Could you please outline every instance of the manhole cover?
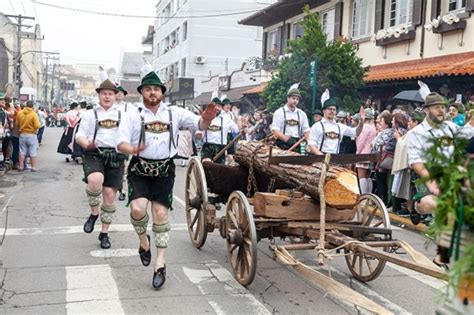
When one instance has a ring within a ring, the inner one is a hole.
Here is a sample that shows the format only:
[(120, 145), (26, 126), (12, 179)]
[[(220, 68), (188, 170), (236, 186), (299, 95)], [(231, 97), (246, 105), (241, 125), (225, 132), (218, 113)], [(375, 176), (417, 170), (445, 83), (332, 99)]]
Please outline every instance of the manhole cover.
[(0, 181), (0, 188), (11, 187), (15, 186), (16, 184), (16, 182), (10, 181)]

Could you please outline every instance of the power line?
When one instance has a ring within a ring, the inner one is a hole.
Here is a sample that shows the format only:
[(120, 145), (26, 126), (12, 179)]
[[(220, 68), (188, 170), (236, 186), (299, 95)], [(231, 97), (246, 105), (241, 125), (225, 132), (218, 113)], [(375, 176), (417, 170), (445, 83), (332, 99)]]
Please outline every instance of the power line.
[(246, 11), (242, 11), (229, 13), (216, 14), (200, 15), (178, 16), (163, 17), (142, 15), (138, 15), (122, 14), (106, 12), (99, 12), (91, 10), (80, 9), (68, 7), (61, 6), (47, 3), (40, 2), (35, 0), (30, 0), (33, 2), (40, 5), (51, 7), (63, 10), (92, 14), (98, 15), (119, 17), (128, 18), (139, 18), (162, 19), (171, 19), (194, 18), (200, 18), (219, 17), (237, 15), (256, 12), (261, 10), (259, 9), (255, 9)]
[(27, 15), (27, 13), (24, 6), (23, 0), (21, 0), (21, 4), (24, 14)]
[(11, 7), (14, 14), (16, 14), (16, 11), (14, 6), (13, 5), (12, 0), (9, 0), (10, 4)]
[(35, 1), (33, 1), (33, 7), (36, 19), (38, 22), (38, 24), (41, 24), (39, 18), (39, 16), (37, 12), (36, 5)]

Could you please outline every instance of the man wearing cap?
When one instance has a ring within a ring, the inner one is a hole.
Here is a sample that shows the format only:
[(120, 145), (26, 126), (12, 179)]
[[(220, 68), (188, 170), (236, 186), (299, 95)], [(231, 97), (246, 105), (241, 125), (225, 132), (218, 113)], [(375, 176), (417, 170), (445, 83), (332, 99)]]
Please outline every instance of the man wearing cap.
[[(203, 162), (212, 160), (227, 144), (229, 140), (229, 134), (232, 132), (238, 132), (237, 124), (232, 120), (230, 115), (222, 113), (222, 101), (217, 97), (213, 97), (211, 101), (217, 107), (218, 116), (213, 119), (209, 127), (203, 134), (203, 144), (201, 152), (201, 157)], [(225, 164), (225, 155), (222, 155), (219, 159), (215, 161), (216, 163)]]
[(328, 153), (333, 154), (338, 154), (340, 150), (340, 146), (344, 135), (355, 138), (359, 135), (363, 127), (365, 116), (365, 112), (362, 107), (359, 113), (361, 118), (357, 127), (350, 127), (345, 124), (339, 123), (335, 121), (335, 115), (337, 110), (337, 106), (335, 100), (329, 97), (324, 103), (322, 107), (324, 118), (320, 121), (312, 125), (308, 143), (311, 152), (315, 154), (320, 155)]
[[(287, 150), (293, 146), (303, 136), (308, 140), (310, 129), (308, 119), (306, 113), (297, 107), (298, 103), (301, 98), (301, 94), (297, 83), (291, 87), (287, 93), (287, 104), (276, 110), (273, 117), (273, 122), (271, 128), (273, 134), (277, 139), (275, 145), (284, 150)], [(299, 152), (301, 146), (298, 146), (295, 151)]]
[[(433, 92), (428, 94), (423, 105), (423, 109), (426, 116), (422, 123), (412, 129), (408, 136), (408, 161), (410, 166), (420, 178), (427, 178), (430, 174), (425, 165), (426, 161), (425, 152), (433, 146), (432, 139), (445, 138), (444, 144), (443, 153), (447, 156), (451, 155), (454, 149), (452, 144), (452, 140), (456, 134), (469, 139), (473, 137), (474, 133), (474, 128), (472, 120), (462, 128), (450, 121), (446, 121), (446, 110), (445, 112), (446, 101), (442, 96), (437, 93)], [(423, 184), (416, 185), (416, 194), (414, 198), (417, 203), (416, 210), (422, 214), (429, 214), (433, 212), (436, 207), (436, 198), (440, 193), (438, 185), (435, 180), (431, 180)]]
[(151, 246), (150, 237), (147, 233), (147, 227), (149, 219), (147, 212), (148, 204), (151, 204), (151, 208), (153, 224), (152, 230), (154, 243), (157, 250), (157, 256), (152, 283), (154, 288), (158, 289), (162, 287), (166, 278), (165, 249), (167, 248), (170, 235), (170, 226), (168, 218), (168, 209), (172, 207), (175, 166), (173, 159), (177, 153), (177, 136), (180, 128), (201, 129), (207, 129), (216, 115), (215, 106), (211, 103), (200, 116), (196, 115), (189, 111), (176, 106), (170, 107), (162, 102), (166, 88), (153, 70), (142, 78), (141, 84), (137, 89), (143, 98), (143, 104), (139, 105), (137, 109), (130, 110), (119, 127), (117, 143), (117, 149), (124, 154), (133, 155), (128, 168), (129, 203), (131, 210), (131, 222), (139, 238), (139, 256), (143, 265), (148, 266), (151, 261)]
[(324, 117), (323, 114), (321, 110), (315, 110), (313, 113), (313, 117), (314, 123), (317, 123), (318, 122)]
[(111, 247), (108, 231), (111, 223), (113, 215), (116, 210), (115, 199), (117, 191), (122, 187), (122, 181), (124, 170), (124, 161), (126, 157), (122, 154), (117, 153), (115, 149), (118, 130), (120, 124), (123, 116), (114, 103), (116, 95), (118, 91), (115, 86), (109, 79), (105, 79), (96, 90), (99, 95), (99, 104), (91, 110), (85, 112), (82, 116), (79, 128), (76, 133), (75, 138), (77, 142), (85, 151), (83, 160), (84, 180), (87, 184), (86, 192), (91, 212), (89, 217), (83, 227), (85, 233), (89, 233), (93, 232), (95, 223), (99, 215), (99, 205), (100, 207), (100, 216), (102, 224), (102, 228), (99, 238), (101, 248), (106, 249)]
[(128, 93), (122, 86), (118, 85), (117, 88), (118, 92), (119, 91), (116, 96), (116, 104), (119, 109), (120, 110), (124, 113), (126, 113), (128, 110), (130, 106), (131, 105), (125, 102), (124, 101), (125, 95), (126, 97)]

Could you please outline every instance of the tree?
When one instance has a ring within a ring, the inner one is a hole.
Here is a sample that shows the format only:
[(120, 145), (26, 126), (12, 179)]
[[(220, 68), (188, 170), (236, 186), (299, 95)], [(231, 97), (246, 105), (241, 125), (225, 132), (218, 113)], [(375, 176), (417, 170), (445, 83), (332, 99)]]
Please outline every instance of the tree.
[(302, 38), (289, 41), (288, 55), (280, 62), (277, 72), (272, 78), (263, 93), (268, 109), (273, 111), (282, 106), (286, 101), (286, 93), (292, 84), (299, 82), (302, 96), (299, 107), (310, 115), (312, 92), (309, 75), (311, 63), (317, 56), (318, 60), (317, 87), (317, 96), (316, 107), (320, 108), (320, 97), (326, 88), (330, 90), (331, 97), (336, 99), (340, 109), (353, 112), (359, 109), (362, 102), (360, 96), (359, 89), (364, 85), (363, 78), (369, 67), (362, 67), (362, 59), (356, 56), (356, 47), (349, 41), (341, 39), (328, 43), (326, 34), (322, 30), (321, 24), (318, 15), (310, 11), (308, 6), (304, 7), (305, 17), (302, 24), (304, 31)]

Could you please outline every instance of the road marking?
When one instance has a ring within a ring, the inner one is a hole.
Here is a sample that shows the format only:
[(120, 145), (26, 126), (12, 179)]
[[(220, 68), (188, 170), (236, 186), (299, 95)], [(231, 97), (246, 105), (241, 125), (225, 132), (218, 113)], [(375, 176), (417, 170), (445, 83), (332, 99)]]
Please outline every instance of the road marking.
[(446, 289), (447, 284), (446, 282), (433, 277), (428, 276), (409, 269), (387, 262), (387, 266), (398, 271), (431, 287), (438, 290), (442, 291)]
[(112, 274), (112, 271), (109, 265), (89, 265), (87, 266), (66, 266), (66, 273), (67, 286), (66, 297), (66, 302), (67, 314), (125, 314), (119, 298), (117, 286)]
[[(342, 278), (346, 281), (350, 281), (349, 285), (347, 286), (349, 287), (357, 292), (362, 294), (367, 297), (379, 304), (384, 306), (387, 309), (391, 311), (395, 314), (401, 314), (405, 315), (407, 314), (411, 314), (409, 311), (396, 304), (392, 302), (386, 298), (355, 279), (351, 281), (347, 275), (338, 269), (331, 265), (331, 272), (334, 279), (335, 275)], [(351, 307), (354, 307), (354, 305), (331, 295), (331, 297), (336, 299), (340, 302)], [(327, 268), (318, 266), (309, 266), (312, 268), (319, 271), (327, 271)], [(358, 308), (361, 314), (372, 314), (372, 313), (362, 309)]]
[(91, 251), (90, 254), (91, 256), (101, 258), (121, 257), (125, 257), (138, 256), (138, 250), (136, 249), (130, 249), (126, 248), (124, 249), (117, 249), (97, 250)]
[[(10, 228), (6, 230), (6, 235), (9, 236), (39, 235), (50, 235), (71, 234), (84, 233), (82, 224), (81, 226), (66, 226), (62, 227), (40, 228)], [(113, 224), (109, 227), (111, 232), (129, 232), (134, 231), (133, 225), (129, 224)], [(187, 225), (184, 223), (180, 224), (171, 224), (171, 230), (176, 231), (183, 231), (187, 230)], [(0, 229), (0, 234), (4, 233), (6, 229)], [(147, 228), (151, 229), (151, 223)]]
[(173, 195), (174, 198), (176, 202), (178, 202), (184, 209), (185, 205), (185, 202), (180, 198), (176, 195)]
[(1, 213), (5, 212), (9, 205), (9, 204), (15, 195), (13, 194), (7, 201), (5, 205), (2, 209)]
[(207, 301), (218, 315), (235, 312), (235, 305), (238, 305), (240, 310), (239, 313), (251, 312), (253, 314), (271, 314), (271, 312), (246, 289), (235, 280), (230, 272), (217, 263), (206, 263), (205, 266), (208, 269), (195, 269), (187, 267), (182, 267), (184, 273), (191, 282), (196, 285), (200, 292), (204, 295), (210, 294), (220, 287), (217, 286), (222, 286), (222, 290), (232, 297), (234, 301), (233, 305), (219, 304), (214, 300)]

